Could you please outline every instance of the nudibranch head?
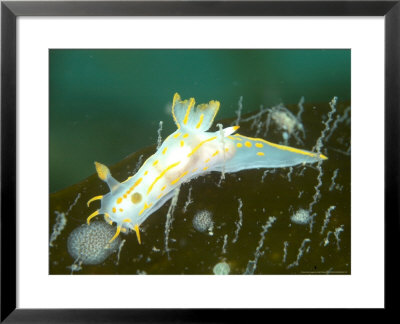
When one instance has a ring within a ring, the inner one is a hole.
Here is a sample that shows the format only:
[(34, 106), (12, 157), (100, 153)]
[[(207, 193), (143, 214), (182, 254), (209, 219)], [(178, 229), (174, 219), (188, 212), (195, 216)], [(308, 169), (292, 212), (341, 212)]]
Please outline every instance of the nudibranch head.
[(139, 227), (146, 219), (172, 197), (175, 189), (185, 182), (211, 171), (228, 172), (236, 172), (244, 169), (261, 168), (274, 168), (318, 161), (327, 157), (320, 154), (271, 143), (262, 139), (246, 137), (238, 134), (233, 135), (240, 126), (230, 127), (213, 132), (208, 132), (219, 109), (221, 103), (213, 100), (206, 104), (195, 105), (195, 99), (182, 100), (177, 92), (173, 97), (172, 114), (178, 129), (166, 138), (156, 152), (145, 161), (136, 174), (121, 182), (113, 178), (108, 168), (102, 164), (95, 161), (95, 167), (99, 178), (107, 184), (110, 190), (107, 194), (96, 196), (88, 201), (88, 206), (95, 200), (101, 200), (101, 206), (87, 218), (87, 224), (95, 216), (103, 214), (106, 221), (111, 224), (116, 223), (117, 227), (116, 234), (110, 239), (111, 243), (117, 238), (120, 232), (135, 231), (139, 242), (141, 243)]

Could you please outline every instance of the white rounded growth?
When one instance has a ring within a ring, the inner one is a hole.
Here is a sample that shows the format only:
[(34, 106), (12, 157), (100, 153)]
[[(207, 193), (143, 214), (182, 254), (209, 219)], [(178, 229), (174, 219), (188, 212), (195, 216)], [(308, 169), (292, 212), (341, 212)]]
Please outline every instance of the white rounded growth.
[(196, 230), (200, 232), (204, 232), (207, 231), (212, 232), (213, 227), (214, 223), (212, 217), (212, 213), (206, 210), (203, 210), (196, 213), (193, 219), (193, 226)]
[(213, 269), (213, 273), (216, 275), (228, 275), (230, 273), (230, 269), (229, 265), (225, 262), (221, 262), (217, 264), (216, 264)]
[(85, 224), (78, 227), (69, 234), (67, 245), (69, 254), (73, 257), (75, 261), (79, 261), (83, 264), (100, 264), (105, 260), (113, 253), (117, 251), (120, 243), (120, 239), (118, 236), (113, 242), (108, 243), (115, 234), (115, 228), (101, 221), (93, 221), (89, 225)]
[(297, 212), (291, 216), (291, 221), (294, 223), (303, 225), (308, 223), (310, 220), (310, 214), (308, 210), (300, 209)]

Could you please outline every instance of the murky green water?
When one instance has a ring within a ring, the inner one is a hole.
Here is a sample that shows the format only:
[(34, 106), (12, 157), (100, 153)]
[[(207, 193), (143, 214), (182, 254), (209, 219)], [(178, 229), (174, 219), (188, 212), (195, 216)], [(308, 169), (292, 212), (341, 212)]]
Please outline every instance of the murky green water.
[[(316, 164), (271, 170), (266, 174), (265, 169), (243, 171), (227, 175), (222, 182), (220, 173), (212, 173), (182, 185), (170, 225), (166, 229), (166, 218), (171, 202), (167, 203), (144, 222), (141, 236), (142, 244), (138, 245), (135, 234), (119, 235), (125, 241), (120, 251), (111, 255), (107, 260), (97, 265), (85, 265), (73, 274), (212, 274), (216, 263), (225, 262), (230, 266), (230, 274), (351, 274), (350, 162), (351, 158), (350, 117), (350, 102), (340, 100), (329, 124), (332, 130), (325, 133), (322, 151), (329, 158), (320, 165)], [(71, 264), (80, 267), (67, 252), (67, 238), (74, 229), (86, 222), (86, 217), (98, 208), (95, 201), (88, 209), (86, 202), (94, 196), (107, 193), (109, 189), (95, 174), (82, 181), (61, 191), (50, 195), (50, 234), (54, 232), (57, 215), (62, 215), (66, 223), (60, 234), (52, 243), (50, 249), (50, 274), (71, 274)], [(316, 143), (332, 110), (328, 103), (329, 98), (325, 103), (305, 104), (301, 118), (305, 136), (294, 132), (287, 142), (290, 146), (311, 149)], [(240, 123), (242, 135), (262, 137), (276, 143), (284, 143), (282, 125), (272, 122), (267, 126), (268, 117), (274, 111), (258, 110), (242, 115)], [(123, 181), (149, 156), (155, 152), (155, 146), (150, 146), (135, 153), (109, 168), (116, 180)], [(195, 229), (192, 222), (194, 214), (206, 209), (213, 216), (213, 229), (201, 233)], [(290, 218), (300, 210), (311, 210), (312, 220), (304, 224), (298, 224)], [(221, 120), (225, 127), (235, 122), (236, 117), (231, 114), (232, 118)], [(295, 105), (288, 105), (288, 110), (296, 116), (300, 108)], [(164, 138), (169, 134), (163, 131)], [(211, 131), (216, 130), (215, 123)]]
[(163, 134), (170, 134), (175, 128), (169, 110), (174, 92), (179, 92), (183, 98), (195, 97), (198, 102), (207, 102), (212, 99), (219, 100), (222, 105), (217, 119), (234, 117), (239, 97), (243, 95), (244, 113), (258, 110), (261, 104), (270, 107), (280, 103), (296, 103), (304, 95), (307, 102), (328, 102), (334, 95), (344, 102), (350, 100), (350, 50), (50, 50), (50, 192), (56, 192), (82, 180), (94, 172), (93, 161), (99, 161), (108, 165), (115, 164), (133, 152), (156, 143), (159, 121), (163, 121)]

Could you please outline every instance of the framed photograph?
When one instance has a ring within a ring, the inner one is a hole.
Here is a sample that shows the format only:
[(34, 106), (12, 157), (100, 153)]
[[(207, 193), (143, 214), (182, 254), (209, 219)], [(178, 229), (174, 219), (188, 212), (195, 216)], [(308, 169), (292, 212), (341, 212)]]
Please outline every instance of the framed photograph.
[(174, 321), (224, 321), (238, 309), (305, 308), (391, 308), (389, 280), (396, 280), (390, 262), (398, 230), (398, 186), (399, 24), (400, 4), (396, 1), (254, 1), (215, 1), (37, 2), (3, 1), (1, 7), (2, 27), (2, 95), (1, 118), (2, 155), (1, 240), (1, 319), (9, 322), (30, 321)]

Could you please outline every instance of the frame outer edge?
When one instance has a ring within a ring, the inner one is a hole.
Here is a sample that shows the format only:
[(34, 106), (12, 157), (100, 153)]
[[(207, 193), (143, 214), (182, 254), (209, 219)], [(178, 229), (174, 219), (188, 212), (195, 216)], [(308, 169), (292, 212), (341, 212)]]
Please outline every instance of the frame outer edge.
[[(16, 16), (3, 2), (1, 5), (1, 217), (1, 236), (0, 247), (2, 256), (1, 269), (1, 283), (2, 289), (0, 298), (1, 304), (1, 320), (3, 320), (11, 313), (15, 310), (16, 306)], [(7, 264), (4, 261), (7, 255)]]
[[(391, 1), (396, 4), (386, 13), (385, 22), (385, 163), (385, 249), (389, 247), (392, 253), (385, 253), (385, 281), (390, 284), (386, 286), (395, 294), (395, 286), (392, 280), (399, 281), (394, 275), (394, 271), (388, 268), (388, 256), (394, 257), (398, 253), (393, 246), (389, 246), (389, 236), (394, 237), (399, 234), (400, 220), (399, 222), (400, 199), (398, 187), (399, 179), (399, 125), (400, 115), (399, 111), (400, 103), (400, 67), (399, 63), (400, 51), (400, 1)], [(1, 2), (1, 9), (1, 136), (2, 145), (1, 150), (1, 215), (16, 215), (16, 15), (39, 15), (42, 9), (36, 10), (32, 8), (30, 14), (22, 8), (28, 2), (17, 3), (22, 6), (15, 9), (11, 2)], [(72, 323), (83, 322), (79, 314), (93, 315), (97, 311), (89, 310), (31, 310), (16, 309), (16, 231), (9, 228), (16, 229), (16, 219), (12, 217), (1, 217), (0, 229), (1, 235), (0, 246), (2, 258), (7, 254), (8, 264), (0, 263), (0, 277), (2, 289), (0, 297), (1, 306), (0, 321), (13, 322), (17, 321), (28, 322), (38, 320), (48, 320), (53, 312), (58, 312), (54, 318), (56, 322), (64, 322), (60, 314), (74, 312)], [(388, 302), (390, 293), (385, 290), (385, 306), (397, 306)], [(102, 315), (112, 314), (112, 310), (101, 310)], [(155, 312), (161, 315), (160, 309)], [(390, 215), (395, 217), (389, 218), (389, 208)], [(131, 310), (127, 310), (131, 315)]]
[(393, 300), (393, 296), (397, 295), (396, 287), (398, 287), (399, 279), (394, 269), (390, 269), (393, 265), (389, 259), (398, 254), (398, 250), (393, 244), (393, 239), (397, 240), (400, 235), (400, 219), (399, 166), (400, 146), (399, 142), (400, 136), (400, 72), (400, 2), (398, 2), (388, 13), (385, 18), (385, 208), (385, 292), (385, 308), (391, 308), (392, 310), (398, 308), (398, 304)]

